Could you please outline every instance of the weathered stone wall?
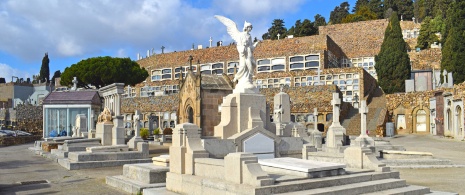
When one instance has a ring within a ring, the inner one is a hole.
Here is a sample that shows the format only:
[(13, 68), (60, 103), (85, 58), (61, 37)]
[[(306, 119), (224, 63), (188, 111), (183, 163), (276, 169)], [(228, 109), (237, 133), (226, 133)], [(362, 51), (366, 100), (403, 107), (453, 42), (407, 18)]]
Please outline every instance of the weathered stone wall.
[(422, 50), (419, 52), (413, 51), (409, 52), (409, 56), (411, 61), (412, 61), (412, 69), (415, 70), (425, 70), (432, 69), (439, 70), (440, 68), (441, 61), (442, 55), (441, 49), (428, 49), (426, 50)]
[(140, 97), (128, 98), (122, 99), (121, 110), (122, 113), (134, 113), (135, 110), (139, 110), (144, 113), (145, 112), (176, 112), (178, 108), (179, 100), (179, 94), (172, 94), (170, 95), (162, 96), (144, 97)]
[(202, 104), (201, 102), (202, 107), (200, 108), (201, 110), (202, 131), (204, 135), (209, 136), (213, 136), (214, 132), (214, 126), (218, 125), (220, 123), (221, 119), (221, 114), (218, 109), (218, 106), (222, 104), (223, 100), (223, 98), (233, 92), (229, 90), (204, 90), (201, 94)]
[(322, 26), (319, 27), (319, 31), (320, 35), (327, 35), (331, 37), (337, 45), (339, 45), (346, 55), (350, 58), (373, 56), (377, 55), (379, 53), (384, 37), (384, 33), (386, 28), (388, 24), (388, 20), (383, 19), (379, 20), (364, 21), (353, 23), (341, 24)]
[(42, 135), (36, 135), (32, 136), (28, 136), (12, 137), (0, 137), (0, 147), (23, 144), (33, 142), (41, 139), (42, 137)]
[(16, 109), (17, 130), (18, 129), (28, 132), (35, 135), (42, 135), (43, 133), (43, 107), (41, 106), (36, 106), (25, 104), (27, 105), (18, 105)]

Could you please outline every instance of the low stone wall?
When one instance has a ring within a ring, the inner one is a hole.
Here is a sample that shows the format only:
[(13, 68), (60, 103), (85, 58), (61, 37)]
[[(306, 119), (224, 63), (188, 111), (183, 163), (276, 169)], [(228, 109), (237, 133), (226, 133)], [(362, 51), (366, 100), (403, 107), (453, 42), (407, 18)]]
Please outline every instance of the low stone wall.
[(0, 137), (0, 147), (15, 145), (23, 144), (33, 142), (41, 139), (43, 137), (40, 135), (35, 135), (33, 136), (29, 136), (11, 137)]
[(43, 107), (41, 106), (25, 105), (18, 105), (16, 109), (17, 129), (36, 135), (42, 135), (43, 133)]

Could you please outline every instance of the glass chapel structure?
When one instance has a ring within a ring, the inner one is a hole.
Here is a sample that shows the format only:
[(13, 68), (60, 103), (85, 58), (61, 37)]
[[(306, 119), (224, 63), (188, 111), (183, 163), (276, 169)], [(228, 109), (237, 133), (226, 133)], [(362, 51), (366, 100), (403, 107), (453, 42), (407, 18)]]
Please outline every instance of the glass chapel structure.
[(73, 129), (75, 125), (75, 119), (77, 114), (84, 114), (87, 119), (87, 126), (89, 130), (96, 123), (97, 117), (101, 110), (102, 104), (98, 91), (64, 91), (62, 92), (51, 92), (43, 101), (43, 137), (45, 138), (55, 136), (50, 134), (54, 129), (58, 136), (72, 136)]

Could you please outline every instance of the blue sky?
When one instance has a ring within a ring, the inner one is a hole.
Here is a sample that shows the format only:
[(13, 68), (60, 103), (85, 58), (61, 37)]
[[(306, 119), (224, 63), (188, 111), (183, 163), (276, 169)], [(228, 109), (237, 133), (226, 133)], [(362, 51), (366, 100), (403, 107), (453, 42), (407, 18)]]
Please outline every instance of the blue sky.
[[(186, 50), (191, 48), (192, 44), (208, 46), (210, 36), (215, 43), (220, 40), (227, 44), (231, 42), (231, 38), (227, 35), (225, 27), (212, 16), (217, 15), (222, 15), (232, 19), (241, 29), (245, 19), (254, 25), (252, 36), (260, 39), (270, 26), (273, 19), (284, 19), (287, 28), (291, 27), (298, 19), (309, 19), (313, 21), (315, 14), (321, 14), (329, 21), (329, 13), (336, 6), (340, 5), (344, 0), (216, 0), (121, 0), (117, 1), (101, 0), (30, 0), (26, 1), (12, 0), (1, 0), (0, 5), (0, 77), (4, 77), (8, 83), (12, 76), (27, 78), (38, 74), (44, 54), (48, 52), (50, 60), (50, 77), (57, 70), (61, 71), (83, 59), (100, 56), (127, 57), (135, 60), (138, 52), (145, 57), (148, 50), (154, 49), (155, 53), (161, 53), (161, 46), (165, 46), (165, 52)], [(356, 0), (349, 0), (350, 11), (355, 4)]]

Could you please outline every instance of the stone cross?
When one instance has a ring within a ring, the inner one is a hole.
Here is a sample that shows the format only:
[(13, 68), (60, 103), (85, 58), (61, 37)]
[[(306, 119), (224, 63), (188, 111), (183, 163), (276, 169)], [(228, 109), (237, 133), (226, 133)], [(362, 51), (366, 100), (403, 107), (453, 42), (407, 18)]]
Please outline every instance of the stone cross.
[(155, 51), (154, 53), (154, 48), (152, 48), (151, 53), (151, 55), (154, 55)]
[(340, 125), (339, 121), (340, 109), (341, 100), (338, 93), (333, 93), (333, 100), (331, 100), (331, 104), (333, 105), (333, 125)]
[(212, 45), (212, 37), (210, 37), (209, 42), (209, 46), (211, 49)]
[(281, 35), (278, 33), (277, 36), (279, 41)]
[(140, 120), (142, 117), (142, 116), (139, 110), (136, 110), (135, 113), (133, 123), (134, 121), (134, 125), (135, 137), (140, 137)]
[(165, 47), (163, 46), (161, 47), (162, 53), (163, 55), (164, 51)]
[(318, 114), (317, 108), (314, 108), (313, 116), (314, 120), (314, 130), (317, 131), (318, 129), (317, 128)]
[(72, 90), (73, 88), (73, 90), (77, 90), (77, 84), (78, 82), (76, 77), (73, 77), (73, 82), (72, 80), (73, 86)]
[(359, 135), (363, 136), (367, 136), (367, 118), (368, 108), (366, 104), (366, 100), (361, 100), (360, 105), (359, 113), (361, 114), (361, 134)]

